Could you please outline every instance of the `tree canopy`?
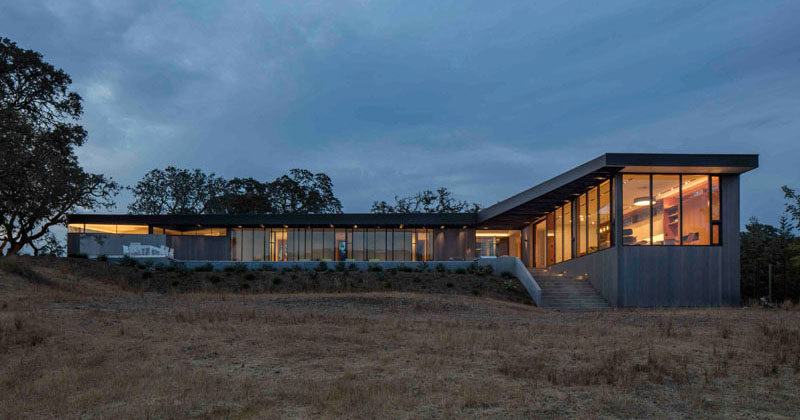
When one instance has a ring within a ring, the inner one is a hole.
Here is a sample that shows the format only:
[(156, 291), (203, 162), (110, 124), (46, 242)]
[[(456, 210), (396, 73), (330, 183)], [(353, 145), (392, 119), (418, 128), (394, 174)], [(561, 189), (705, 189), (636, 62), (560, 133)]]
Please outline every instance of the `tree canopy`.
[(26, 246), (30, 246), (36, 254), (48, 237), (50, 227), (66, 223), (66, 214), (78, 208), (89, 210), (100, 208), (111, 208), (119, 186), (110, 179), (101, 174), (88, 173), (79, 165), (75, 150), (86, 142), (87, 133), (78, 121), (82, 113), (81, 96), (68, 89), (72, 82), (68, 74), (43, 61), (41, 54), (31, 50), (24, 50), (8, 39), (0, 37), (0, 254), (17, 254)]
[(455, 199), (450, 191), (445, 187), (441, 187), (435, 191), (425, 190), (413, 195), (402, 197), (394, 196), (394, 204), (390, 204), (385, 201), (374, 201), (371, 209), (371, 213), (476, 213), (480, 210), (480, 206), (476, 203), (470, 203), (466, 201), (460, 201)]
[(228, 180), (218, 177), (214, 174), (205, 174), (199, 169), (179, 169), (171, 166), (164, 169), (154, 169), (147, 173), (141, 181), (129, 188), (133, 192), (134, 200), (128, 207), (130, 213), (135, 214), (287, 214), (310, 213), (341, 213), (342, 209), (341, 202), (334, 196), (332, 180), (324, 173), (315, 173), (302, 169), (294, 169), (270, 182), (262, 182), (252, 178), (235, 178)]

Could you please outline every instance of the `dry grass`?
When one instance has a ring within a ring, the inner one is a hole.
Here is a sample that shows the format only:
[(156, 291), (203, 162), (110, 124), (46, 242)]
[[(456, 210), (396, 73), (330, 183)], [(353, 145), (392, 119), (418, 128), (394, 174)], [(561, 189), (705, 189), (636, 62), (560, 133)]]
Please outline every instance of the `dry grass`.
[[(0, 418), (233, 418), (444, 418), (796, 418), (800, 407), (800, 310), (788, 305), (782, 310), (738, 309), (631, 310), (594, 313), (559, 313), (482, 297), (398, 293), (270, 294), (191, 293), (161, 294), (124, 290), (112, 281), (97, 281), (74, 273), (67, 264), (19, 259), (0, 263)], [(9, 264), (23, 265), (29, 271), (11, 269)]]

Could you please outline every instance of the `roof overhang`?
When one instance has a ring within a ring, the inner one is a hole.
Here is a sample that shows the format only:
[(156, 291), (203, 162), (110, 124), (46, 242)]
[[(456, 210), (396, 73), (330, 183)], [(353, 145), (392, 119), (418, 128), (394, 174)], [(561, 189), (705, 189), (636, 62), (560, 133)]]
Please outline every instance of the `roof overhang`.
[(68, 223), (107, 224), (147, 225), (171, 227), (177, 228), (206, 226), (287, 227), (305, 228), (309, 227), (328, 228), (352, 228), (356, 225), (360, 228), (380, 227), (385, 228), (396, 228), (401, 226), (411, 228), (431, 228), (444, 226), (450, 228), (469, 226), (474, 226), (476, 222), (476, 215), (472, 213), (437, 213), (393, 214), (351, 213), (349, 214), (263, 214), (241, 215), (141, 215), (119, 214), (72, 214), (67, 217)]
[(630, 153), (608, 153), (478, 212), (478, 224), (480, 228), (505, 229), (518, 229), (527, 224), (540, 218), (619, 172), (654, 173), (689, 173), (740, 174), (758, 167), (758, 155), (750, 154), (652, 154)]

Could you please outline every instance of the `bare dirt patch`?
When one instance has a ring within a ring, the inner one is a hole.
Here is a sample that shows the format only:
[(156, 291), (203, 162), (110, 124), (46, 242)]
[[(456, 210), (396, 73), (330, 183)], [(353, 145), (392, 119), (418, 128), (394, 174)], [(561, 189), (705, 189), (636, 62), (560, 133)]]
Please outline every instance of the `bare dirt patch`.
[[(82, 271), (59, 270), (59, 261), (21, 259), (34, 274), (0, 265), (0, 418), (364, 418), (797, 418), (800, 400), (800, 311), (747, 309), (622, 310), (592, 313), (559, 313), (498, 299), (453, 293), (448, 295), (398, 292), (276, 293), (169, 292), (157, 293), (131, 288), (116, 277), (126, 273), (97, 266), (97, 279)], [(48, 282), (35, 281), (37, 274)]]

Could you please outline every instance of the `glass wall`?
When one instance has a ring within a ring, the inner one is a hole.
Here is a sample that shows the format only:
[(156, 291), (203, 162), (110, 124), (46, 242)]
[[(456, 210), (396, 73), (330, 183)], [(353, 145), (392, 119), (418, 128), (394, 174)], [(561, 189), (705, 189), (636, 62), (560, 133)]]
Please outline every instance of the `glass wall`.
[(651, 237), (651, 206), (652, 198), (650, 194), (650, 175), (634, 174), (622, 174), (622, 181), (623, 185), (622, 214), (623, 244), (628, 245), (649, 245)]
[(623, 174), (623, 237), (625, 245), (721, 245), (720, 234), (721, 218), (719, 176), (688, 174)]
[(425, 261), (433, 260), (433, 231), (429, 229), (324, 229), (280, 228), (274, 229), (239, 228), (231, 230), (231, 260), (238, 261)]
[(598, 209), (599, 211), (598, 202), (599, 204), (598, 195), (598, 188), (594, 187), (588, 192), (587, 207), (587, 232), (588, 236), (587, 249), (587, 253), (597, 252), (598, 248)]
[(676, 245), (680, 244), (680, 175), (653, 175), (653, 203), (652, 240), (654, 245)]
[(127, 225), (105, 224), (71, 224), (68, 225), (68, 233), (99, 233), (122, 234), (149, 234), (149, 229), (148, 225)]
[(611, 180), (606, 180), (596, 187), (590, 189), (573, 200), (556, 209), (535, 225), (534, 252), (534, 267), (542, 267), (569, 260), (576, 256), (581, 256), (611, 247), (613, 235), (613, 215), (612, 184)]
[(611, 236), (612, 238), (611, 220), (612, 216), (611, 211), (611, 181), (606, 181), (599, 186), (598, 233), (598, 249), (605, 249), (611, 247)]

